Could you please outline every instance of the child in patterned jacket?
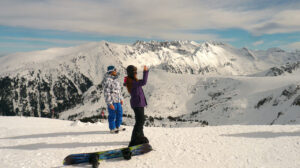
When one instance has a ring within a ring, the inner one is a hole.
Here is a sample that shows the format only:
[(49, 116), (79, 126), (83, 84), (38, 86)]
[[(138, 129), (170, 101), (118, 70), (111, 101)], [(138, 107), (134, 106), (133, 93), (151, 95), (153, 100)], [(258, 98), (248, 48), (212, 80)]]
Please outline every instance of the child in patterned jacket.
[(108, 106), (108, 110), (109, 114), (108, 117), (110, 133), (118, 133), (119, 131), (123, 131), (126, 129), (121, 127), (122, 121), (123, 110), (122, 107), (123, 103), (123, 99), (121, 91), (121, 86), (118, 80), (118, 74), (116, 68), (113, 66), (108, 66), (107, 71), (107, 72), (103, 81), (103, 87), (104, 91), (105, 101)]

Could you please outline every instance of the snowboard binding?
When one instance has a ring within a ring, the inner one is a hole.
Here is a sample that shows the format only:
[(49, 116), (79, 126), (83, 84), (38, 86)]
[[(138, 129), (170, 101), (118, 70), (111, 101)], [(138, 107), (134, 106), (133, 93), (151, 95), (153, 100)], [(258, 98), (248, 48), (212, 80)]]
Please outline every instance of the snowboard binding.
[(91, 154), (89, 161), (90, 164), (92, 164), (92, 168), (98, 168), (100, 164), (98, 160), (99, 159), (99, 155), (97, 154)]
[(122, 154), (124, 159), (126, 160), (130, 160), (132, 155), (132, 153), (129, 148), (126, 148), (122, 150)]

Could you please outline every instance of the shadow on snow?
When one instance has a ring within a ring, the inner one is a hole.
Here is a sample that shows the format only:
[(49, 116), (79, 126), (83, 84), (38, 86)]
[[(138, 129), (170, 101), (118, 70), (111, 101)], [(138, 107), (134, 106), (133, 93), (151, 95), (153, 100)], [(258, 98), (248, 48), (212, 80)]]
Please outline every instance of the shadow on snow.
[(8, 137), (0, 138), (1, 139), (21, 139), (38, 138), (46, 138), (50, 137), (73, 136), (87, 135), (94, 134), (110, 134), (109, 131), (92, 131), (88, 132), (68, 132), (50, 133), (40, 134), (24, 135), (12, 137)]
[[(41, 149), (58, 148), (76, 148), (83, 147), (100, 146), (127, 146), (129, 142), (125, 141), (119, 141), (115, 142), (100, 142), (82, 143), (77, 142), (67, 143), (55, 144), (39, 143), (22, 145), (14, 146), (0, 147), (0, 149), (9, 149), (26, 150), (37, 150)], [(90, 152), (92, 152), (91, 150)]]
[(300, 131), (294, 132), (272, 132), (267, 131), (263, 132), (250, 132), (246, 133), (232, 134), (223, 134), (220, 136), (237, 137), (254, 138), (270, 138), (287, 137), (300, 136)]

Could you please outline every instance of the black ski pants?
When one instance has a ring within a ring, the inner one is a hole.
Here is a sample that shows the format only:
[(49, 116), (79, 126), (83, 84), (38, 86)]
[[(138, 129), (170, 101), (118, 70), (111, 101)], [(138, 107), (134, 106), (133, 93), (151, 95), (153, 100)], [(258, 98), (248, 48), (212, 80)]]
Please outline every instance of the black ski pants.
[(131, 141), (133, 141), (137, 138), (139, 138), (144, 137), (143, 126), (145, 122), (144, 109), (144, 107), (136, 107), (134, 108), (133, 108), (135, 115), (135, 123), (134, 128), (132, 134)]

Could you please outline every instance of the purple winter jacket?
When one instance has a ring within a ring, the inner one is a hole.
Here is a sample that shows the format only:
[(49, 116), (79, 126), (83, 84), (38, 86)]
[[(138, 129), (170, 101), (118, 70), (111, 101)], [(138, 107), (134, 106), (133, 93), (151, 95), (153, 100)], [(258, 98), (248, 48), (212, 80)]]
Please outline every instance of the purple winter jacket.
[(132, 108), (139, 107), (143, 107), (147, 106), (147, 102), (143, 91), (142, 86), (146, 85), (148, 77), (149, 70), (143, 72), (143, 79), (138, 81), (133, 81), (132, 85), (131, 96), (130, 103)]

